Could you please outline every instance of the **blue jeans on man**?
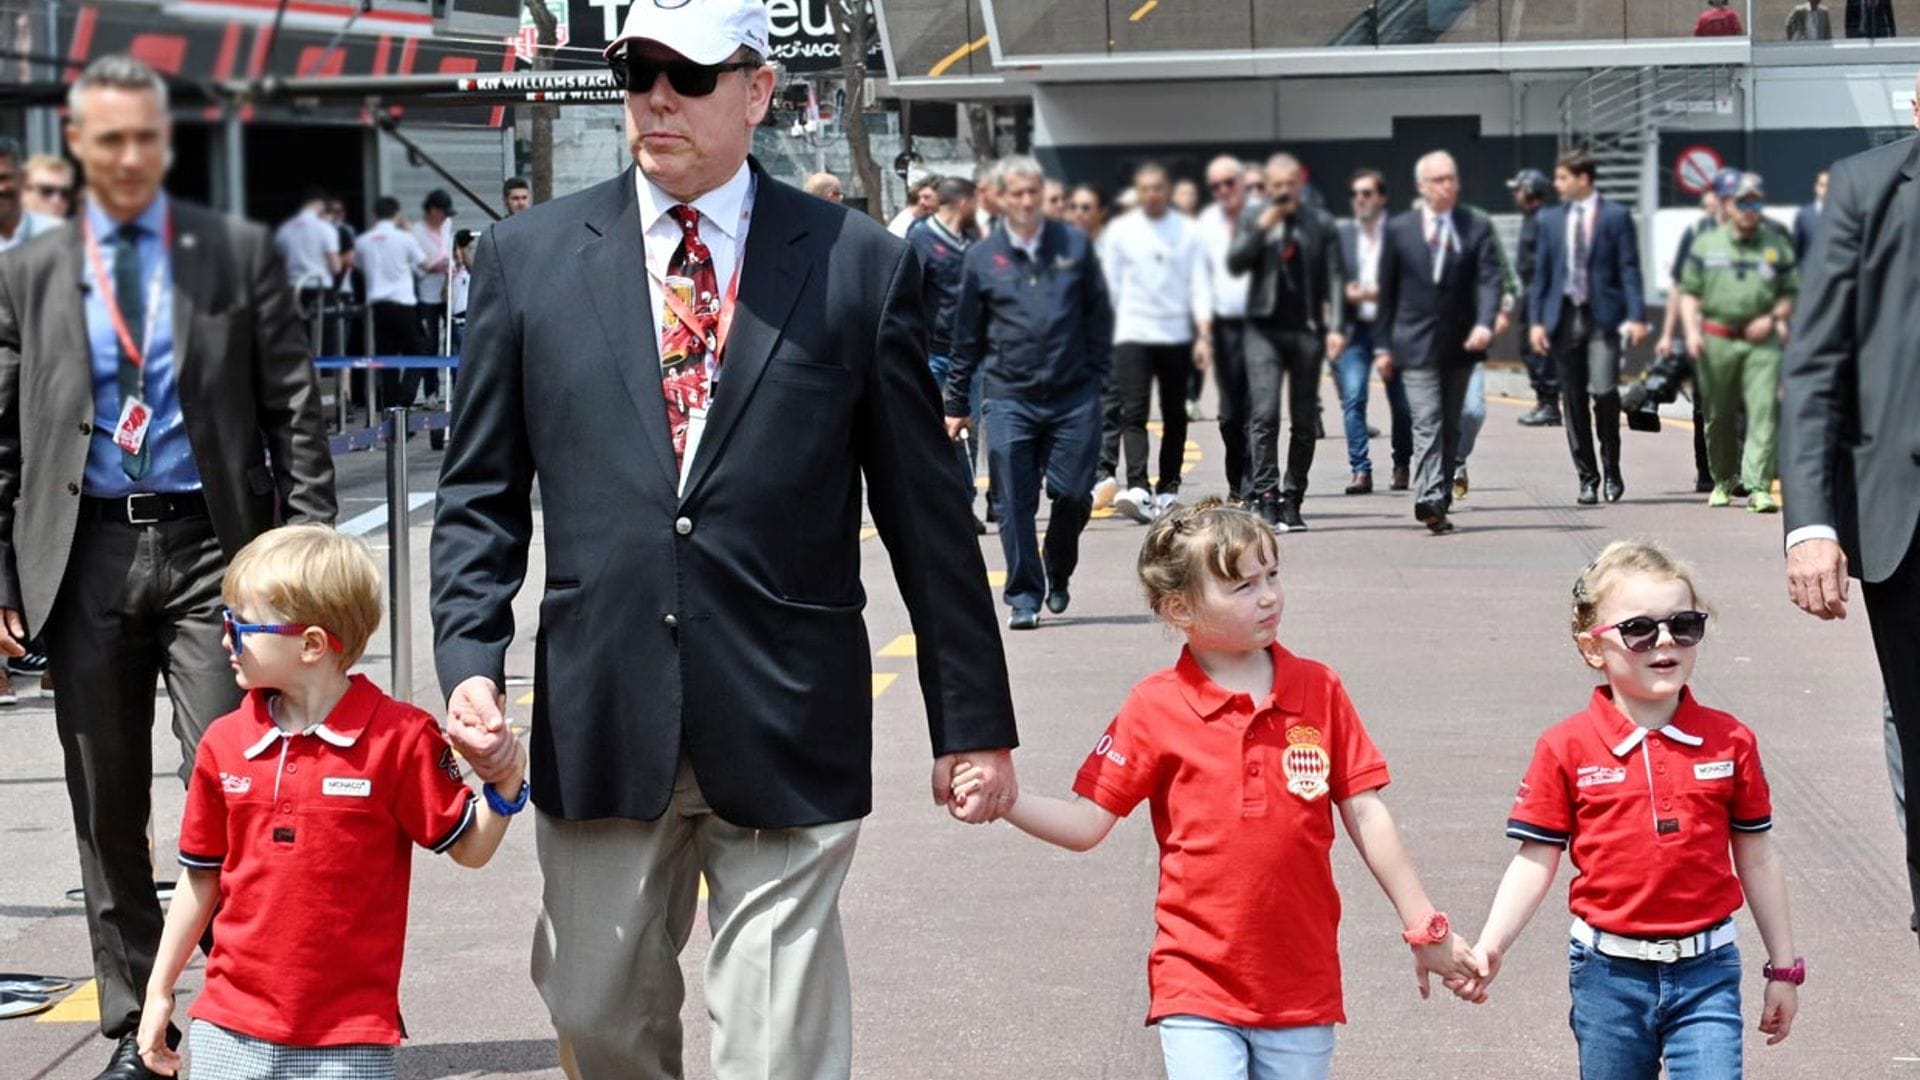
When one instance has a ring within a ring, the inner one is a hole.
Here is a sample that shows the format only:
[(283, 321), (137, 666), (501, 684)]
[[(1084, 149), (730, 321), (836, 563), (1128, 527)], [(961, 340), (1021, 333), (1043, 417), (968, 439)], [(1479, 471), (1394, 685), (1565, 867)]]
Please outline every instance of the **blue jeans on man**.
[[(1371, 474), (1367, 414), (1370, 380), (1374, 371), (1373, 359), (1374, 345), (1372, 326), (1358, 323), (1334, 366), (1342, 405), (1350, 468), (1356, 474)], [(1412, 452), (1411, 418), (1404, 387), (1397, 371), (1383, 381), (1391, 414), (1390, 425), (1391, 462), (1395, 469), (1407, 468)]]
[[(985, 400), (980, 417), (986, 427), (990, 470), (997, 480), (992, 494), (1007, 571), (1004, 600), (1016, 612), (1037, 612), (1050, 589), (1063, 589), (1077, 566), (1080, 536), (1092, 513), (1091, 491), (1099, 458), (1102, 428), (1102, 397), (1096, 389), (1077, 401), (1032, 402), (1008, 397)], [(1039, 540), (1036, 522), (1043, 481), (1051, 506), (1044, 547)]]
[(1486, 413), (1485, 378), (1485, 362), (1474, 363), (1462, 407), (1460, 434), (1455, 469), (1456, 476), (1465, 469), (1480, 432), (1484, 425)]
[(1571, 1007), (1570, 1024), (1577, 1040), (1581, 1080), (1658, 1080), (1664, 1059), (1667, 1080), (1738, 1080), (1742, 1074), (1741, 961), (1737, 944), (1730, 942), (1704, 955), (1667, 964), (1606, 956), (1578, 941), (1569, 942)]

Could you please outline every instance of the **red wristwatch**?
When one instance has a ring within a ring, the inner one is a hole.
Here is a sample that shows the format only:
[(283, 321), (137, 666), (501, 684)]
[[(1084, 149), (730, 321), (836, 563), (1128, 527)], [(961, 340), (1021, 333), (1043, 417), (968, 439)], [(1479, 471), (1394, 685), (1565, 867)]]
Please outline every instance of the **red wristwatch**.
[(1797, 957), (1791, 967), (1777, 968), (1770, 963), (1763, 963), (1762, 972), (1766, 981), (1779, 981), (1798, 986), (1806, 981), (1806, 967), (1804, 957)]
[(1436, 911), (1431, 914), (1421, 928), (1403, 931), (1403, 940), (1414, 946), (1437, 944), (1445, 941), (1451, 932), (1449, 919), (1445, 913)]

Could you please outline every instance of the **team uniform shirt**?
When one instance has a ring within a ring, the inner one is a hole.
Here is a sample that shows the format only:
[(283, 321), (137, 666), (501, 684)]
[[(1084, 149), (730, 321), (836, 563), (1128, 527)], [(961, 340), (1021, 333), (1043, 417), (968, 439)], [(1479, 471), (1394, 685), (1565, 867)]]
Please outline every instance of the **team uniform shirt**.
[(1728, 714), (1700, 706), (1687, 689), (1669, 725), (1655, 732), (1637, 726), (1613, 704), (1610, 687), (1597, 687), (1587, 708), (1544, 733), (1514, 801), (1506, 832), (1510, 838), (1567, 847), (1577, 871), (1570, 888), (1570, 909), (1593, 927), (1622, 936), (1657, 940), (1691, 935), (1721, 922), (1740, 908), (1744, 898), (1731, 864), (1730, 840), (1732, 832), (1764, 832), (1772, 827), (1770, 793), (1752, 731)]
[(1214, 316), (1225, 319), (1245, 319), (1247, 314), (1250, 274), (1231, 274), (1226, 267), (1227, 254), (1231, 245), (1237, 223), (1231, 215), (1226, 214), (1219, 203), (1211, 203), (1200, 212), (1195, 222), (1195, 226), (1207, 255), (1210, 291)]
[(1172, 1015), (1192, 1015), (1236, 1026), (1271, 1027), (1314, 1025), (1345, 1021), (1337, 943), (1341, 907), (1330, 863), (1335, 803), (1389, 783), (1388, 771), (1333, 670), (1272, 645), (1272, 691), (1259, 701), (1214, 684), (1186, 649), (1176, 665), (1137, 685), (1076, 776), (1074, 792), (1123, 817), (1142, 801), (1148, 801), (1160, 854), (1155, 940), (1149, 957), (1150, 1024)]
[[(429, 265), (440, 263), (449, 257), (452, 249), (452, 219), (444, 219), (437, 229), (423, 222), (412, 225), (412, 232), (425, 256), (425, 262)], [(438, 306), (445, 302), (448, 278), (446, 269), (443, 263), (440, 269), (422, 274), (417, 283), (418, 303)]]
[(324, 219), (313, 208), (307, 208), (285, 222), (276, 231), (273, 244), (284, 262), (290, 286), (297, 291), (306, 288), (329, 288), (334, 280), (330, 257), (337, 256), (340, 250), (340, 236), (337, 227)]
[(1744, 239), (1730, 222), (1700, 234), (1690, 245), (1681, 271), (1679, 287), (1682, 292), (1699, 298), (1704, 318), (1738, 328), (1773, 309), (1780, 299), (1798, 295), (1798, 274), (1791, 239), (1775, 231), (1757, 228)]
[(1170, 209), (1156, 220), (1137, 210), (1118, 219), (1103, 233), (1100, 257), (1107, 276), (1115, 318), (1115, 343), (1156, 344), (1185, 344), (1193, 342), (1196, 324), (1211, 320), (1213, 307), (1210, 284), (1210, 259), (1192, 223)]
[(427, 261), (426, 254), (411, 232), (400, 230), (390, 220), (380, 222), (356, 239), (354, 247), (357, 264), (367, 283), (367, 300), (371, 303), (397, 303), (413, 306), (419, 303), (414, 281), (416, 273)]
[(403, 1035), (397, 994), (404, 948), (413, 845), (444, 853), (472, 825), (476, 812), (472, 795), (431, 715), (389, 697), (358, 675), (325, 721), (302, 733), (283, 733), (270, 714), (268, 692), (251, 691), (238, 709), (213, 723), (201, 741), (189, 787), (179, 846), (182, 866), (220, 872), (214, 948), (192, 1016), (245, 1035), (289, 1046), (398, 1045)]

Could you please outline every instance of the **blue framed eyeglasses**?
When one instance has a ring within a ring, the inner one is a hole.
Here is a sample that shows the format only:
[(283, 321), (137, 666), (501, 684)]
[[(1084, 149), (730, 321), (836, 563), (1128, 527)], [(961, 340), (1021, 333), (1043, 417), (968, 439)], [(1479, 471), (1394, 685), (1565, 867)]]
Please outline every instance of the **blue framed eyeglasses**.
[[(274, 623), (247, 623), (239, 621), (231, 609), (222, 609), (223, 629), (231, 644), (231, 655), (236, 659), (240, 658), (244, 651), (243, 641), (246, 634), (264, 634), (278, 636), (300, 636), (308, 629), (308, 624)], [(336, 652), (344, 652), (344, 643), (331, 631), (325, 631), (330, 649)]]

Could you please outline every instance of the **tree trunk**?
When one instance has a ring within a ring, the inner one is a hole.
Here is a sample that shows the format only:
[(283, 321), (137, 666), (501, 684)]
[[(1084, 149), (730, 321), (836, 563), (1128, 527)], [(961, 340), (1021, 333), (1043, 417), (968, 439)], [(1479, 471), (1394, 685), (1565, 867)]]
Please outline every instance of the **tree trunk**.
[(868, 52), (876, 29), (869, 0), (830, 0), (828, 7), (841, 59), (847, 104), (839, 120), (843, 124), (858, 188), (865, 195), (868, 214), (883, 225), (888, 219), (882, 201), (883, 190), (880, 170), (873, 158), (870, 137), (863, 108)]
[[(543, 203), (553, 198), (553, 124), (557, 106), (542, 103), (525, 106), (530, 109), (530, 161), (532, 197), (535, 203)], [(545, 0), (524, 0), (534, 21), (539, 46), (532, 64), (535, 71), (551, 69), (552, 55), (551, 50), (557, 43), (557, 19)]]

